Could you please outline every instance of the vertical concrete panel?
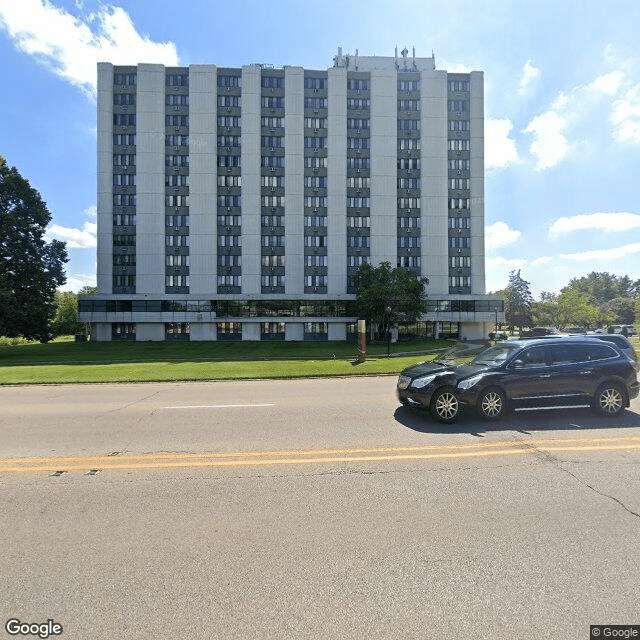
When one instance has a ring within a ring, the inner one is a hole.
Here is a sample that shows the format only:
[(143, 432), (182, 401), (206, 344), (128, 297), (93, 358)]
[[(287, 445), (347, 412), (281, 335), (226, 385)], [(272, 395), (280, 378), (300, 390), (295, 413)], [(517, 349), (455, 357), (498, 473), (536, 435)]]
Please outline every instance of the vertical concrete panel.
[(447, 95), (446, 72), (425, 70), (421, 74), (421, 197), (422, 228), (421, 233), (422, 255), (422, 275), (429, 278), (430, 283), (427, 289), (429, 297), (448, 295), (448, 188)]
[(471, 289), (472, 294), (485, 294), (486, 290), (485, 277), (485, 257), (484, 234), (485, 221), (484, 208), (485, 204), (484, 183), (484, 76), (482, 72), (471, 72), (470, 77), (471, 92), (470, 103), (470, 123), (471, 195), (471, 249), (472, 255), (471, 262), (472, 266)]
[(113, 73), (113, 65), (109, 63), (98, 63), (97, 102), (97, 147), (98, 151), (97, 166), (97, 293), (102, 294), (108, 294), (112, 293), (113, 251)]
[(397, 141), (397, 74), (395, 69), (373, 69), (371, 73), (371, 238), (371, 259), (374, 266), (387, 260), (395, 268), (397, 260), (397, 191), (396, 187)]

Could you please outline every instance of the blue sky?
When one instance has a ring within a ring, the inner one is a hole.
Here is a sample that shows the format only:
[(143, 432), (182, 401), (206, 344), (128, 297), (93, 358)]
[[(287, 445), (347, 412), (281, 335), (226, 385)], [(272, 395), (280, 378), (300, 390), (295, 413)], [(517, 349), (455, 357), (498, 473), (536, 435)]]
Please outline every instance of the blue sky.
[(437, 67), (451, 71), (482, 70), (485, 75), (485, 194), (487, 291), (505, 287), (509, 271), (520, 269), (536, 297), (541, 291), (557, 291), (571, 280), (595, 270), (640, 278), (640, 47), (637, 42), (640, 8), (637, 0), (596, 1), (592, 0), (487, 0), (484, 4), (471, 0), (324, 1), (313, 5), (299, 0), (171, 1), (123, 0), (113, 5), (87, 0), (0, 0), (0, 79), (4, 88), (0, 124), (0, 153), (41, 193), (54, 217), (48, 234), (68, 242), (67, 291), (95, 283), (96, 243), (96, 139), (95, 82), (97, 61), (130, 64), (153, 62), (175, 65), (205, 63), (235, 67), (255, 63), (328, 69), (339, 46), (349, 54), (394, 56), (395, 47), (415, 47), (418, 58), (435, 54)]

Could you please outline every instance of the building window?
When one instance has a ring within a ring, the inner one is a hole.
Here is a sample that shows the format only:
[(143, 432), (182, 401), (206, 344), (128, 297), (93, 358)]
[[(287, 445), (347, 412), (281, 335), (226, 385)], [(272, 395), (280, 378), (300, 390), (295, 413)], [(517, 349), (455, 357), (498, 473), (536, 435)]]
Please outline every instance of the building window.
[(270, 117), (263, 116), (261, 119), (261, 126), (265, 128), (284, 128), (284, 118), (280, 117)]
[(114, 97), (113, 104), (116, 106), (127, 106), (136, 104), (136, 93), (127, 94), (129, 93), (114, 93)]
[(347, 216), (347, 227), (358, 228), (370, 228), (370, 216)]
[(413, 112), (421, 110), (421, 104), (420, 100), (398, 100), (398, 111)]
[(470, 237), (457, 237), (453, 236), (449, 238), (449, 248), (463, 248), (467, 249), (470, 248)]
[(448, 146), (450, 151), (470, 151), (470, 140), (455, 139), (453, 140), (449, 140)]
[(262, 287), (285, 287), (285, 276), (281, 275), (261, 275), (261, 283)]
[(165, 340), (190, 340), (190, 323), (165, 323)]
[(135, 340), (136, 334), (136, 323), (111, 323), (111, 330), (112, 340)]
[(421, 87), (421, 84), (419, 80), (399, 80), (397, 87), (399, 91), (420, 91)]
[(137, 78), (135, 73), (114, 73), (114, 86), (135, 86), (137, 82)]
[(275, 108), (284, 109), (285, 105), (285, 101), (284, 97), (276, 96), (262, 96), (261, 100), (261, 104), (262, 108)]
[(242, 246), (242, 236), (238, 235), (217, 235), (217, 246), (222, 247), (237, 247)]
[(470, 229), (470, 217), (450, 217), (449, 220), (449, 225), (448, 225), (450, 229)]
[(419, 138), (398, 138), (397, 145), (398, 145), (398, 149), (403, 150), (421, 150), (421, 142)]
[(448, 127), (449, 131), (470, 131), (470, 122), (467, 120), (448, 120)]
[(232, 322), (219, 322), (217, 325), (217, 340), (242, 340), (242, 323)]
[(136, 146), (136, 134), (114, 134), (113, 138), (113, 142), (114, 146)]
[(419, 158), (398, 158), (397, 163), (397, 168), (401, 170), (420, 170), (421, 163)]
[(304, 324), (304, 340), (328, 340), (328, 322), (308, 322)]
[(453, 92), (466, 92), (470, 91), (470, 81), (466, 80), (449, 80), (449, 90)]
[(217, 167), (241, 167), (241, 155), (217, 155)]
[(285, 164), (285, 160), (284, 156), (261, 156), (261, 167), (278, 168), (284, 168)]
[(185, 107), (189, 105), (189, 94), (168, 94), (166, 97), (166, 105), (171, 106), (181, 106)]
[(241, 87), (241, 75), (231, 75), (219, 74), (217, 77), (217, 87)]
[(327, 98), (309, 97), (304, 97), (304, 109), (326, 109), (328, 102)]
[(136, 214), (113, 214), (113, 226), (135, 226), (136, 222)]
[(178, 86), (187, 87), (189, 84), (189, 76), (185, 74), (166, 74), (166, 86)]
[(114, 114), (113, 119), (113, 124), (117, 126), (136, 126), (136, 114)]
[(217, 107), (241, 107), (241, 100), (240, 96), (222, 95), (217, 95)]
[(165, 118), (165, 122), (166, 126), (183, 127), (189, 127), (189, 115), (167, 115)]
[(165, 287), (189, 287), (190, 281), (189, 275), (180, 274), (182, 275), (165, 275)]
[(420, 248), (421, 244), (421, 238), (417, 236), (401, 236), (397, 238), (397, 248)]
[(399, 268), (412, 269), (420, 269), (421, 265), (421, 256), (399, 256), (397, 260), (397, 265)]
[(305, 77), (304, 82), (304, 88), (307, 89), (323, 90), (327, 88), (327, 78), (321, 78)]
[(469, 110), (469, 100), (449, 100), (448, 103), (448, 111), (451, 112), (461, 113)]
[(370, 99), (347, 99), (347, 109), (356, 110), (370, 109), (370, 103), (371, 103)]
[(116, 206), (136, 206), (136, 196), (133, 194), (114, 194), (113, 199), (113, 204)]
[(266, 247), (285, 247), (285, 235), (262, 235), (261, 238), (261, 246)]
[(370, 208), (370, 197), (347, 197), (347, 208)]

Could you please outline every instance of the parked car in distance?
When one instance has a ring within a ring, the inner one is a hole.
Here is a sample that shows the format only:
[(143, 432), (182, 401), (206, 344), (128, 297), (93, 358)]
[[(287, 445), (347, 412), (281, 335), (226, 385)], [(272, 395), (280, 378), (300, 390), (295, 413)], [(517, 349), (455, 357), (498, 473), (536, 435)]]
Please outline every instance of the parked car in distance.
[(631, 342), (623, 334), (594, 334), (596, 333), (586, 336), (590, 337), (614, 344), (624, 353), (635, 362), (636, 370), (638, 370), (639, 364), (637, 352)]
[(555, 327), (534, 327), (527, 331), (521, 331), (519, 338), (543, 337), (547, 336), (560, 335), (560, 331)]
[(509, 337), (507, 333), (507, 332), (499, 330), (495, 331), (493, 331), (488, 334), (489, 339), (498, 341), (507, 340)]
[(632, 336), (636, 335), (636, 331), (634, 325), (612, 325), (607, 328), (607, 334), (620, 334), (626, 337), (628, 336)]
[(586, 335), (587, 333), (587, 329), (583, 327), (571, 327), (563, 330), (565, 333), (573, 335)]
[(463, 410), (474, 410), (486, 419), (495, 420), (503, 416), (508, 409), (523, 410), (581, 407), (590, 407), (601, 415), (611, 417), (619, 415), (639, 393), (640, 389), (634, 362), (612, 343), (585, 337), (561, 336), (536, 340), (509, 340), (483, 350), (467, 364), (460, 364), (458, 359), (450, 354), (439, 360), (417, 364), (404, 370), (398, 378), (397, 392), (400, 402), (407, 406), (428, 411), (436, 420), (446, 423), (454, 422)]

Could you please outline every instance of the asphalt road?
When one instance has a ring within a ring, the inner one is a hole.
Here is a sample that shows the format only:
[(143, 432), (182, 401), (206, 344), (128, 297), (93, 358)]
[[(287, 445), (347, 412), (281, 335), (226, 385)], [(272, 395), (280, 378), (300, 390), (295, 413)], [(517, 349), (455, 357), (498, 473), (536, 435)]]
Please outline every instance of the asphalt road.
[(616, 420), (603, 420), (587, 410), (517, 414), (494, 426), (468, 416), (447, 428), (399, 407), (395, 397), (395, 377), (224, 383), (0, 387), (0, 573), (0, 612), (2, 627), (8, 619), (62, 625), (62, 638), (589, 638), (589, 624), (640, 624), (640, 401)]

